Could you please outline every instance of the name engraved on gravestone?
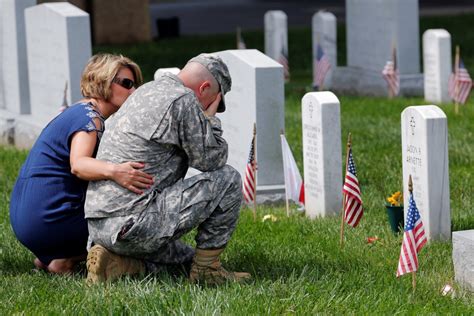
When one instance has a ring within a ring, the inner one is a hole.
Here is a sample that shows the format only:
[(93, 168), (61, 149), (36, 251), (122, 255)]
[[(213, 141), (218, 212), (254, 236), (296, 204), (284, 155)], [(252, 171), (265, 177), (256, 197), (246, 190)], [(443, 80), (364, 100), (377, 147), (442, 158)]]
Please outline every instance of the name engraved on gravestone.
[(302, 122), (303, 144), (304, 177), (305, 195), (305, 203), (306, 215), (311, 218), (336, 214), (340, 211), (342, 200), (342, 179), (341, 156), (340, 108), (339, 101), (332, 92), (314, 92), (305, 94), (302, 100)]
[[(322, 170), (319, 170), (318, 161), (320, 161), (320, 156), (318, 150), (320, 146), (321, 141), (319, 136), (321, 132), (320, 127), (309, 125), (311, 124), (303, 124), (303, 136), (306, 141), (304, 149), (305, 165), (305, 169), (308, 168), (307, 175), (305, 183), (305, 197), (312, 197), (316, 199), (322, 199), (322, 190), (323, 184), (319, 180), (319, 174)], [(312, 102), (310, 102), (309, 107), (313, 107)], [(310, 119), (312, 119), (312, 115), (310, 114)], [(311, 109), (310, 113), (312, 113)]]

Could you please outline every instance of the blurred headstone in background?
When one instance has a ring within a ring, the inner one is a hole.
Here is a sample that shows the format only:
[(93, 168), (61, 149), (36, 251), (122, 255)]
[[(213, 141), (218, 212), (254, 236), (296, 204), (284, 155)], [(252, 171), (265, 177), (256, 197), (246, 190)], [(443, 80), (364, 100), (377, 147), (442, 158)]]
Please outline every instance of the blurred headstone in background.
[[(151, 40), (150, 14), (149, 11), (149, 0), (69, 0), (68, 2), (82, 9), (90, 14), (92, 38), (94, 44), (118, 44), (129, 43), (146, 42)], [(65, 2), (60, 0), (38, 0), (38, 4), (46, 2)]]

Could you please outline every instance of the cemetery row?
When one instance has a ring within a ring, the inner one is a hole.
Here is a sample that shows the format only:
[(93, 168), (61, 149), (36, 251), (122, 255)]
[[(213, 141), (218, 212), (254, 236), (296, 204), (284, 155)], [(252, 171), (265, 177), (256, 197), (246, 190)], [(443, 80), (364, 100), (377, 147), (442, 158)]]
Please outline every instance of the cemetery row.
[[(418, 1), (383, 0), (383, 5), (372, 6), (371, 0), (347, 0), (347, 67), (337, 67), (336, 18), (331, 12), (319, 11), (312, 18), (313, 64), (313, 84), (317, 90), (330, 89), (339, 93), (371, 95), (398, 95), (422, 95), (424, 86), (425, 99), (430, 102), (446, 102), (453, 98), (459, 103), (464, 103), (469, 93), (472, 83), (452, 84), (451, 94), (447, 87), (452, 72), (451, 61), (451, 40), (448, 32), (440, 29), (426, 31), (423, 37), (423, 56), (424, 76), (420, 72), (419, 57), (419, 40)], [(30, 147), (43, 127), (56, 115), (60, 104), (74, 102), (80, 99), (79, 80), (83, 67), (91, 55), (91, 40), (88, 14), (67, 2), (36, 5), (36, 0), (0, 0), (1, 63), (0, 68), (0, 142), (14, 144), (19, 147)], [(265, 31), (265, 53), (283, 66), (285, 81), (289, 80), (287, 16), (283, 11), (269, 11), (264, 15)], [(463, 63), (457, 58), (455, 74)], [(243, 40), (239, 35), (238, 47), (245, 47)]]
[[(375, 96), (397, 96), (423, 96), (427, 102), (449, 102), (453, 100), (457, 103), (465, 104), (473, 83), (460, 57), (459, 48), (457, 48), (454, 65), (454, 75), (452, 70), (451, 39), (449, 32), (443, 29), (431, 29), (424, 32), (422, 44), (423, 50), (423, 65), (424, 73), (420, 73), (419, 50), (419, 35), (418, 0), (399, 1), (395, 0), (385, 0), (375, 6), (372, 0), (347, 0), (346, 6), (347, 67), (337, 67), (337, 32), (336, 17), (331, 12), (319, 11), (313, 15), (312, 22), (313, 87), (319, 91), (327, 89), (341, 93)], [(285, 79), (289, 81), (287, 15), (282, 11), (270, 11), (265, 14), (265, 53), (282, 64), (285, 72)], [(238, 31), (237, 48), (245, 48), (242, 37)]]

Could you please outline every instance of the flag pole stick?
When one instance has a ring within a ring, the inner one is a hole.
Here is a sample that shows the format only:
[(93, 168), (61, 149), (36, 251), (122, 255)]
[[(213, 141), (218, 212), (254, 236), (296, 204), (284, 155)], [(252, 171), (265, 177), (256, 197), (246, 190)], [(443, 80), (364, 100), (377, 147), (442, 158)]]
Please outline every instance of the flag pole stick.
[[(396, 52), (395, 43), (392, 43), (392, 55), (393, 69), (395, 73), (397, 68), (396, 61)], [(395, 96), (393, 89), (389, 88), (389, 99), (393, 99)]]
[[(413, 183), (411, 174), (410, 173), (408, 183), (408, 188), (411, 196), (412, 194), (413, 196)], [(416, 287), (416, 271), (412, 271), (412, 283), (413, 291), (415, 291)]]
[[(320, 86), (318, 87), (318, 91), (323, 91), (324, 87), (324, 79), (323, 79)], [(321, 48), (322, 50), (322, 43), (320, 42), (319, 33), (317, 33), (317, 40), (318, 44)], [(316, 51), (316, 55), (318, 54)], [(319, 64), (319, 61), (318, 62)]]
[[(341, 221), (340, 240), (340, 245), (342, 249), (344, 246), (344, 221), (345, 211), (344, 206), (345, 196), (346, 198), (344, 191), (343, 193), (342, 204)], [(351, 147), (351, 134), (349, 131), (346, 149), (346, 165), (345, 169), (347, 174), (348, 163), (349, 155), (349, 151)]]
[(236, 38), (236, 48), (239, 49), (239, 45), (241, 41), (241, 31), (240, 27), (237, 27)]
[[(253, 197), (254, 195), (253, 212), (254, 222), (255, 222), (257, 217), (256, 215), (257, 201), (256, 203), (257, 195), (256, 197), (257, 185), (257, 166), (255, 166), (254, 181), (253, 186), (254, 192)], [(254, 165), (256, 161), (256, 123), (254, 123), (253, 132), (253, 138), (252, 142), (253, 142), (253, 152), (254, 162), (253, 161)]]
[(459, 70), (460, 54), (460, 46), (458, 45), (456, 46), (455, 61), (455, 67), (454, 80), (455, 88), (454, 86), (455, 92), (454, 91), (455, 101), (455, 114), (458, 115), (459, 113), (459, 108), (458, 99), (457, 101), (459, 90), (459, 86), (456, 79), (457, 79), (458, 74)]
[[(288, 192), (288, 184), (285, 176), (285, 191), (286, 207), (287, 217), (291, 216), (290, 215), (289, 201)], [(281, 135), (284, 135), (284, 131), (282, 129), (280, 132)]]

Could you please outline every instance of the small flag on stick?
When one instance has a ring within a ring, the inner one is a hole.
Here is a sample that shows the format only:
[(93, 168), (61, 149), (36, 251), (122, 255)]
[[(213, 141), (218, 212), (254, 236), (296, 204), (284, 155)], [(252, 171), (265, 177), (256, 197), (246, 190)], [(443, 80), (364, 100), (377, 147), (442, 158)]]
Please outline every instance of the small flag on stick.
[(241, 34), (241, 30), (239, 26), (237, 29), (237, 49), (246, 49), (246, 45), (243, 39)]
[(353, 148), (349, 147), (348, 160), (347, 159), (346, 174), (345, 179), (343, 187), (344, 203), (344, 219), (347, 224), (354, 228), (358, 225), (363, 214), (363, 206), (359, 184), (357, 177), (356, 171), (356, 167), (354, 162), (352, 153), (352, 149)]
[(283, 66), (284, 74), (284, 78), (287, 83), (290, 79), (290, 72), (288, 58), (288, 53), (283, 44), (277, 61)]
[(324, 52), (320, 44), (318, 43), (316, 51), (316, 57), (313, 62), (313, 86), (315, 90), (321, 91), (323, 88), (324, 80), (328, 71), (330, 70), (331, 66), (328, 56)]
[(454, 73), (450, 75), (448, 86), (448, 92), (450, 96), (456, 104), (465, 104), (469, 96), (470, 92), (472, 88), (472, 80), (460, 56), (459, 46), (456, 46), (456, 51)]
[(397, 66), (396, 53), (396, 49), (394, 46), (392, 54), (392, 60), (388, 61), (387, 62), (382, 71), (383, 78), (385, 79), (388, 85), (389, 98), (393, 98), (399, 94), (400, 86), (400, 79), (398, 70)]
[(409, 207), (407, 213), (407, 219), (405, 224), (404, 233), (400, 256), (396, 276), (398, 277), (404, 274), (412, 272), (413, 274), (413, 288), (416, 288), (415, 273), (418, 269), (418, 253), (426, 243), (427, 241), (423, 224), (413, 196), (413, 188), (411, 174), (409, 177)]
[(256, 124), (254, 123), (253, 135), (250, 148), (249, 155), (246, 166), (245, 176), (243, 182), (243, 194), (245, 200), (248, 204), (252, 202), (254, 203), (254, 207), (253, 211), (254, 215), (254, 220), (256, 220), (256, 165), (257, 165), (255, 152), (256, 132)]
[(355, 228), (358, 225), (363, 214), (363, 205), (361, 197), (361, 193), (359, 183), (357, 178), (356, 169), (352, 154), (352, 148), (351, 133), (349, 133), (347, 145), (346, 164), (346, 171), (345, 180), (343, 186), (343, 207), (341, 221), (340, 245), (342, 249), (344, 242), (344, 222)]
[(304, 186), (302, 178), (293, 155), (285, 136), (283, 132), (281, 134), (281, 141), (284, 173), (285, 185), (286, 196), (287, 214), (289, 217), (289, 205), (288, 201), (292, 200), (297, 203), (301, 206), (304, 206)]

